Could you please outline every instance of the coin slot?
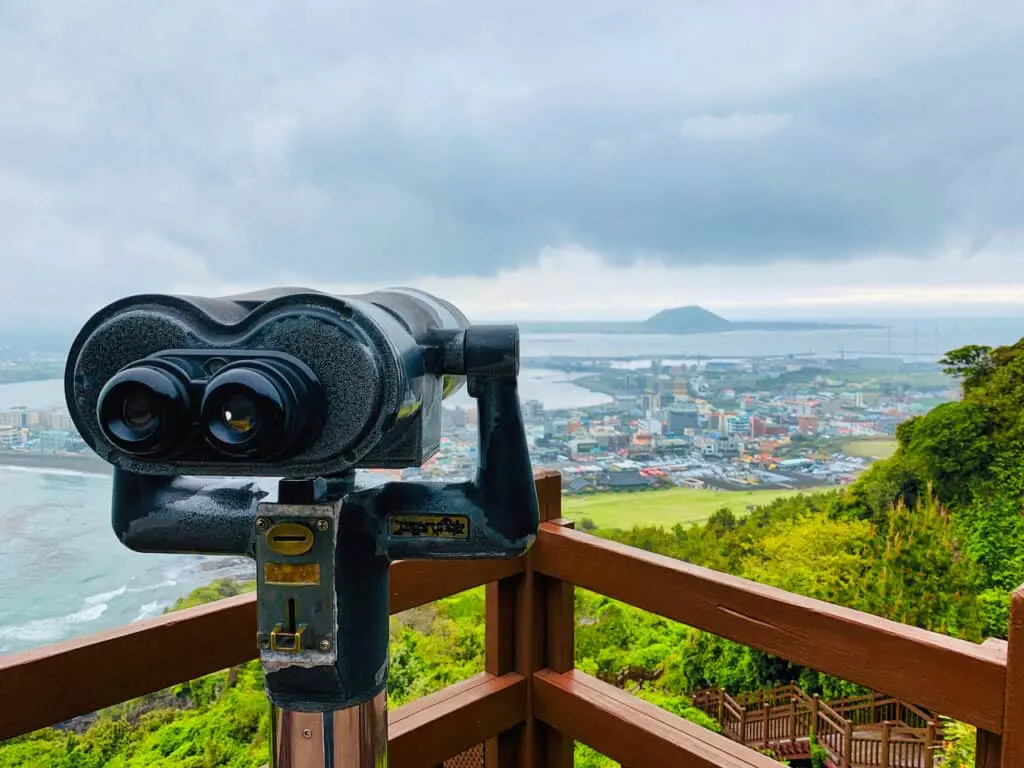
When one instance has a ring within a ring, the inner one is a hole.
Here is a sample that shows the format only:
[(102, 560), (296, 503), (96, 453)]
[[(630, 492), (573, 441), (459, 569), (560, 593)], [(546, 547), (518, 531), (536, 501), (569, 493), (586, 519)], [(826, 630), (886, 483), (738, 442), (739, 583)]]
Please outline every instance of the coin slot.
[(311, 529), (299, 523), (279, 523), (270, 528), (266, 534), (267, 545), (274, 552), (281, 555), (303, 555), (313, 547), (314, 535)]

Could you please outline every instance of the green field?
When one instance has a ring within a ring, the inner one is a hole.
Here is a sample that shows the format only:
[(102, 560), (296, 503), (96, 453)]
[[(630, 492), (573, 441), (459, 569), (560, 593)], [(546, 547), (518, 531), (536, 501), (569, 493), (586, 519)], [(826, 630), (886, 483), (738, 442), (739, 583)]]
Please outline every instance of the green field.
[(661, 526), (669, 528), (677, 524), (687, 525), (705, 522), (719, 507), (729, 507), (735, 514), (744, 514), (749, 506), (765, 504), (777, 498), (794, 495), (797, 491), (771, 490), (734, 491), (700, 490), (681, 488), (663, 490), (628, 492), (614, 492), (565, 497), (563, 501), (563, 515), (574, 520), (589, 519), (598, 527), (627, 529), (637, 526)]
[(843, 443), (842, 450), (849, 455), (870, 458), (883, 459), (888, 458), (894, 454), (897, 448), (897, 444), (896, 440), (890, 439), (865, 439), (863, 440), (853, 440)]

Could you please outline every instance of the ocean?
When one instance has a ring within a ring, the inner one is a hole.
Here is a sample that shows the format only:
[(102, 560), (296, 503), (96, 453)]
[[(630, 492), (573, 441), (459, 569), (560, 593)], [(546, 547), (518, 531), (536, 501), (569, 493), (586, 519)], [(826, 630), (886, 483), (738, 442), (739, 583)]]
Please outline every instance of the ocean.
[(180, 596), (218, 576), (251, 577), (252, 565), (245, 560), (181, 555), (146, 555), (132, 552), (118, 543), (109, 524), (110, 477), (60, 471), (0, 467), (0, 654), (27, 648), (156, 615)]
[[(55, 470), (0, 467), (0, 653), (9, 653), (124, 624), (158, 614), (179, 597), (219, 576), (246, 577), (253, 573), (251, 564), (240, 559), (176, 555), (137, 554), (117, 542), (109, 523), (110, 477)], [(794, 332), (741, 332), (679, 336), (653, 336), (574, 334), (523, 335), (521, 347), (523, 357), (652, 355), (671, 361), (673, 355), (744, 356), (814, 352), (821, 354), (895, 354), (909, 359), (936, 360), (946, 350), (969, 343), (996, 344), (1012, 343), (1024, 335), (1024, 320), (982, 320), (893, 321), (888, 329)], [(606, 397), (573, 385), (563, 373), (525, 368), (521, 373), (521, 399), (537, 399), (550, 409), (588, 406), (608, 401)], [(0, 411), (16, 406), (41, 407), (63, 403), (63, 382), (55, 380), (0, 385)], [(470, 405), (464, 389), (449, 402)]]

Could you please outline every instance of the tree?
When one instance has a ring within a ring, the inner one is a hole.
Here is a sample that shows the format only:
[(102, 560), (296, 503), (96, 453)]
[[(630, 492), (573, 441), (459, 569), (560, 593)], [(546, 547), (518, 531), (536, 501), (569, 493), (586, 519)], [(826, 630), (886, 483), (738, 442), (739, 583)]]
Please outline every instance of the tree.
[(954, 536), (949, 510), (943, 507), (929, 490), (912, 507), (901, 502), (894, 506), (887, 518), (885, 527), (872, 540), (867, 559), (870, 569), (863, 593), (853, 606), (900, 622), (980, 642), (982, 631), (977, 592), (978, 574), (975, 562), (964, 552), (961, 544)]
[[(917, 421), (906, 435), (908, 441), (903, 450), (902, 463), (916, 475), (932, 483), (939, 499), (946, 504), (967, 504), (973, 496), (973, 491), (990, 479), (997, 452), (992, 438), (996, 428), (988, 405), (971, 400), (942, 404)], [(912, 505), (915, 500), (903, 499)]]
[(990, 346), (974, 345), (967, 345), (950, 351), (940, 361), (946, 374), (962, 380), (965, 390), (972, 388), (985, 379), (994, 369), (993, 350)]

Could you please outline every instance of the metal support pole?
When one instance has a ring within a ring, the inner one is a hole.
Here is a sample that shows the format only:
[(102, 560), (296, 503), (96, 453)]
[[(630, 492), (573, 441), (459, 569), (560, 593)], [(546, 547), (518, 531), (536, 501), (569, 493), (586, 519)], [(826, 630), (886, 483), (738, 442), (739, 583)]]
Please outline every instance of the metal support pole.
[(387, 768), (387, 701), (385, 692), (381, 691), (371, 699), (355, 706), (331, 712), (301, 712), (274, 707), (272, 713), (272, 752), (274, 768)]

